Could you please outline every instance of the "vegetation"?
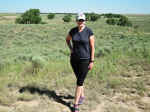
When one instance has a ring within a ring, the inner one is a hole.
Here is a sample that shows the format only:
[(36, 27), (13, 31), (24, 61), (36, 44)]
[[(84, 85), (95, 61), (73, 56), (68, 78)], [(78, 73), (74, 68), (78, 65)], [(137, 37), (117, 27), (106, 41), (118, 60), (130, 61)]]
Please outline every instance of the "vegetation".
[(64, 22), (70, 22), (71, 21), (71, 17), (73, 17), (69, 14), (68, 14), (64, 16), (63, 19)]
[(132, 24), (128, 19), (127, 17), (123, 16), (119, 19), (119, 20), (117, 24), (117, 25), (124, 26), (132, 26)]
[(127, 17), (122, 15), (116, 14), (107, 14), (103, 16), (108, 18), (106, 21), (107, 24), (112, 25), (126, 26), (132, 26), (131, 20), (130, 22)]
[(104, 16), (106, 18), (120, 18), (124, 16), (120, 14), (117, 14), (107, 13), (105, 14), (101, 14), (101, 16)]
[[(47, 15), (40, 15), (43, 21), (48, 24), (31, 24), (21, 25), (15, 24), (15, 20), (19, 15), (0, 14), (0, 87), (0, 111), (5, 112), (11, 111), (16, 112), (35, 112), (33, 111), (39, 112), (43, 111), (48, 112), (57, 112), (66, 111), (70, 112), (70, 106), (73, 101), (75, 83), (75, 77), (73, 74), (69, 61), (69, 50), (65, 42), (65, 38), (69, 30), (76, 25), (75, 21), (71, 21), (65, 24), (62, 20), (65, 14), (56, 14), (55, 18), (51, 21), (48, 20)], [(86, 112), (95, 112), (96, 105), (106, 112), (112, 111), (113, 112), (149, 112), (150, 108), (150, 95), (149, 91), (150, 85), (150, 79), (149, 75), (150, 71), (150, 38), (149, 40), (150, 32), (150, 15), (126, 15), (133, 24), (133, 28), (127, 26), (123, 27), (119, 25), (110, 25), (106, 24), (106, 18), (99, 18), (96, 22), (87, 21), (86, 25), (93, 30), (95, 37), (95, 59), (93, 71), (90, 71), (85, 82), (85, 89), (86, 100), (85, 105), (81, 106), (80, 110)]]
[(107, 24), (112, 25), (117, 25), (119, 21), (119, 20), (111, 18), (109, 19), (107, 19), (106, 22)]
[(95, 13), (85, 13), (86, 17), (86, 20), (89, 21), (97, 21), (100, 17), (101, 16)]
[(22, 16), (16, 19), (16, 23), (23, 24), (39, 24), (41, 22), (40, 11), (39, 9), (31, 9), (25, 12), (25, 13), (21, 15)]
[(55, 15), (54, 13), (49, 13), (47, 17), (49, 18), (47, 19), (54, 19)]

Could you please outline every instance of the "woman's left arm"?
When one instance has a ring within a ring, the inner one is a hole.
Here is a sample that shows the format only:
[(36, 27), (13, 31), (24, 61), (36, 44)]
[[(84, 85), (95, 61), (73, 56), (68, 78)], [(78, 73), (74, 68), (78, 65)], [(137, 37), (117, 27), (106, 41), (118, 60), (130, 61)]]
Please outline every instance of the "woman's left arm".
[(91, 57), (89, 66), (89, 70), (91, 70), (93, 67), (94, 61), (95, 47), (94, 45), (95, 43), (94, 35), (90, 36), (90, 43), (91, 53)]

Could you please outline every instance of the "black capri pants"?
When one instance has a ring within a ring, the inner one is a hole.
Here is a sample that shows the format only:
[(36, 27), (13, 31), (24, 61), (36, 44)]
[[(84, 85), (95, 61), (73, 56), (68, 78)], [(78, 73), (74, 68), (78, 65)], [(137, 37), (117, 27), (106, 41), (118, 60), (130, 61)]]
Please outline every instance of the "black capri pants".
[(76, 59), (72, 57), (71, 56), (70, 62), (75, 75), (77, 79), (77, 85), (79, 86), (83, 86), (83, 84), (89, 70), (88, 66), (89, 66), (90, 59)]

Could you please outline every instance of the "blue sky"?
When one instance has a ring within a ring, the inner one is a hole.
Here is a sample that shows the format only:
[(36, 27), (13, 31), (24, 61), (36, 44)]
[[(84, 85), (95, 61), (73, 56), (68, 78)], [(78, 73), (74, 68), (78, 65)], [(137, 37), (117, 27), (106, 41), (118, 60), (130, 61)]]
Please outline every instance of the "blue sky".
[(59, 13), (68, 12), (76, 13), (79, 12), (86, 12), (105, 13), (120, 13), (145, 14), (150, 14), (150, 0), (1, 0), (0, 3), (0, 12), (14, 12), (12, 13), (19, 12), (23, 12), (31, 8), (36, 8), (40, 9), (41, 12), (61, 12)]

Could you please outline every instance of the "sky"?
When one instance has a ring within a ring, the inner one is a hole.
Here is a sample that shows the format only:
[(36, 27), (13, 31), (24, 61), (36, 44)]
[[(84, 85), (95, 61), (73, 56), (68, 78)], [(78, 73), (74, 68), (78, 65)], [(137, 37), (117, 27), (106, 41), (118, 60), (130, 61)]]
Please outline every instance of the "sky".
[(0, 13), (17, 13), (24, 12), (27, 10), (35, 8), (38, 9), (43, 13), (47, 13), (51, 12), (56, 13), (72, 13), (85, 12), (104, 13), (112, 13), (137, 14), (150, 14), (150, 0), (0, 0)]

